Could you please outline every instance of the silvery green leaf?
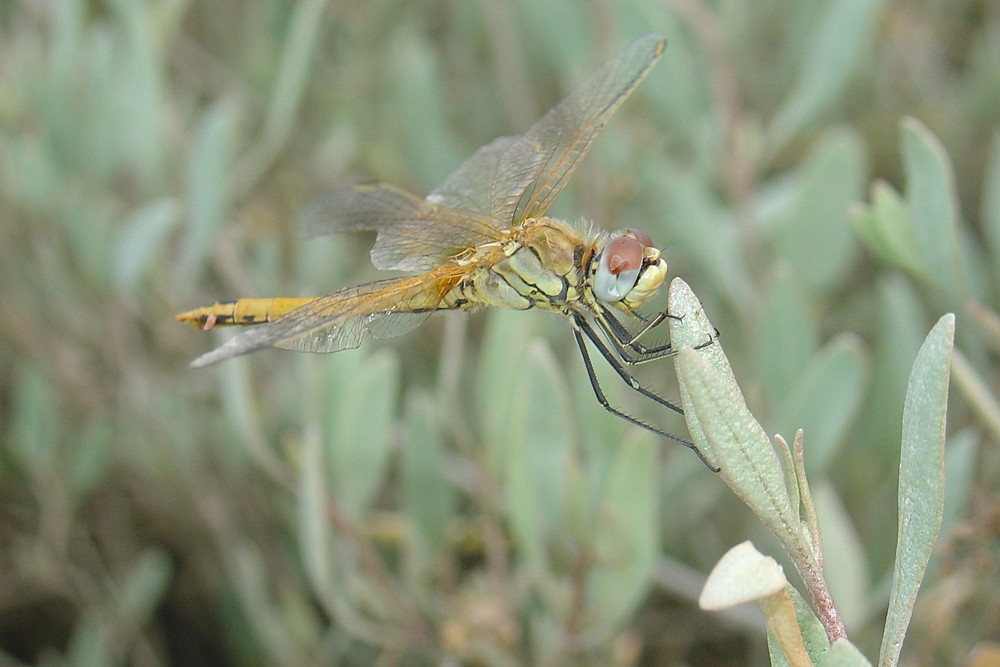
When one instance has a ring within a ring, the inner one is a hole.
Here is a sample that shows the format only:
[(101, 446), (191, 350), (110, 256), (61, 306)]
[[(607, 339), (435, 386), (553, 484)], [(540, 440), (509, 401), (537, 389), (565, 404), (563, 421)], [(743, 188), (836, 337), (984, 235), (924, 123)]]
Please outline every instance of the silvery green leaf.
[(903, 432), (900, 467), (897, 550), (885, 630), (878, 664), (886, 667), (897, 663), (920, 584), (940, 529), (944, 505), (944, 451), (951, 354), (954, 339), (955, 319), (953, 314), (947, 314), (940, 319), (928, 335), (917, 354), (908, 384), (903, 415)]
[(655, 571), (659, 550), (657, 474), (658, 445), (649, 434), (637, 431), (617, 446), (617, 454), (605, 490), (603, 499), (594, 518), (593, 538), (591, 545), (597, 560), (587, 573), (588, 616), (596, 631), (610, 638), (645, 596)]
[(902, 145), (907, 184), (907, 199), (914, 232), (924, 271), (940, 287), (949, 291), (962, 291), (962, 282), (958, 265), (961, 255), (959, 250), (957, 193), (951, 164), (946, 152), (937, 139), (925, 126), (915, 119), (907, 118), (902, 123)]
[(698, 300), (682, 280), (676, 278), (671, 284), (668, 299), (669, 312), (675, 317), (670, 320), (671, 341), (679, 348), (676, 364), (685, 416), (696, 445), (703, 448), (706, 458), (720, 467), (723, 480), (758, 516), (785, 545), (802, 544), (799, 521), (792, 507), (780, 462), (768, 437), (749, 410), (718, 340), (706, 344), (714, 332)]

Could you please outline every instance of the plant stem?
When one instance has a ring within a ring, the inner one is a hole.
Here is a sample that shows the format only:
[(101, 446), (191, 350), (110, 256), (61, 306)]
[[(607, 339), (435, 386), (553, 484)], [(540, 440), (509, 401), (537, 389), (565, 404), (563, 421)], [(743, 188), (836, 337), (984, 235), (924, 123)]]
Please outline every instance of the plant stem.
[(796, 550), (789, 550), (796, 568), (805, 585), (811, 600), (813, 609), (824, 628), (831, 644), (839, 639), (847, 639), (847, 633), (831, 596), (820, 565), (804, 545)]

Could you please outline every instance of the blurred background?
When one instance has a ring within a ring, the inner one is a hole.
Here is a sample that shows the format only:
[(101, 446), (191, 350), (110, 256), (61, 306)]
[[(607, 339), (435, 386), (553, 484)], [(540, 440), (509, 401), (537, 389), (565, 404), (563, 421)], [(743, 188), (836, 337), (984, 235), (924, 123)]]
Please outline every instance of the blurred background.
[[(757, 521), (690, 452), (614, 419), (595, 402), (565, 321), (543, 312), (440, 315), (406, 337), (327, 357), (268, 351), (196, 371), (187, 362), (227, 337), (177, 324), (174, 313), (228, 297), (316, 295), (373, 277), (366, 234), (301, 242), (296, 219), (311, 200), (338, 184), (374, 177), (424, 195), (482, 143), (523, 130), (614, 51), (650, 31), (668, 36), (666, 56), (607, 128), (551, 214), (611, 228), (644, 227), (705, 304), (755, 414), (770, 434), (804, 428), (807, 466), (823, 524), (829, 581), (852, 638), (872, 660), (877, 655), (895, 549), (897, 474), (903, 393), (917, 347), (941, 313), (958, 313), (958, 338), (949, 423), (947, 505), (942, 538), (921, 593), (904, 657), (912, 664), (963, 664), (981, 641), (1000, 639), (1000, 412), (996, 407), (1000, 246), (1000, 4), (986, 0), (669, 0), (357, 1), (13, 0), (0, 9), (0, 663), (59, 665), (767, 664), (763, 625), (755, 608), (713, 616), (696, 608), (702, 578), (726, 550), (747, 538), (778, 558), (779, 550)], [(684, 423), (638, 400), (602, 368), (603, 385), (618, 404), (684, 437)], [(677, 394), (667, 360), (642, 376), (669, 397)]]

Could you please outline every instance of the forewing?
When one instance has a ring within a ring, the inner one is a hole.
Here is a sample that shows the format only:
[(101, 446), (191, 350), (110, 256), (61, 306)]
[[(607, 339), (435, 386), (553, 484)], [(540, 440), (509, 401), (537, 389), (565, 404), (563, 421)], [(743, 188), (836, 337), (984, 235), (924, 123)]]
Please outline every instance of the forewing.
[(358, 347), (366, 335), (382, 338), (390, 338), (411, 331), (439, 307), (445, 294), (461, 279), (463, 274), (457, 267), (443, 267), (436, 271), (420, 275), (383, 280), (345, 288), (311, 302), (272, 322), (250, 327), (230, 339), (226, 343), (196, 359), (191, 365), (200, 367), (268, 347), (275, 347), (305, 352), (328, 353)]
[(501, 232), (486, 216), (472, 211), (459, 211), (445, 204), (423, 199), (388, 184), (373, 182), (336, 189), (311, 205), (303, 217), (302, 230), (307, 237), (349, 231), (376, 231), (378, 235), (370, 253), (373, 265), (379, 269), (414, 271), (427, 271), (468, 250), (500, 238)]
[[(649, 34), (616, 54), (558, 104), (550, 110), (522, 136), (528, 141), (523, 146), (532, 148), (538, 156), (526, 162), (537, 165), (529, 185), (519, 192), (512, 189), (505, 198), (516, 197), (518, 201), (511, 216), (514, 222), (543, 215), (570, 179), (594, 140), (611, 117), (645, 77), (661, 55), (665, 47), (663, 35)], [(525, 158), (518, 155), (518, 161), (524, 164)]]
[(611, 58), (521, 136), (502, 137), (479, 149), (424, 199), (384, 183), (368, 183), (335, 190), (312, 205), (303, 218), (303, 233), (312, 236), (347, 231), (377, 231), (377, 239), (371, 250), (372, 263), (377, 269), (428, 271), (474, 248), (503, 239), (503, 230), (528, 218), (543, 215), (574, 173), (580, 161), (611, 116), (640, 83), (664, 51), (664, 37), (654, 34), (645, 36)]

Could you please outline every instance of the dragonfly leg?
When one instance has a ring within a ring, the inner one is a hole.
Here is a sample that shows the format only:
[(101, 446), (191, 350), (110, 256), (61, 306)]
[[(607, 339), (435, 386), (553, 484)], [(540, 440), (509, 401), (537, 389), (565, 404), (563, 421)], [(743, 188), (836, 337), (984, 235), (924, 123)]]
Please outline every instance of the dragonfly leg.
[(619, 355), (625, 363), (632, 365), (660, 359), (672, 356), (676, 353), (670, 343), (649, 347), (640, 342), (640, 338), (671, 316), (665, 313), (661, 313), (648, 320), (637, 315), (635, 316), (645, 324), (637, 334), (630, 331), (608, 310), (604, 310), (596, 319), (600, 326), (608, 335), (608, 339), (614, 346)]
[[(606, 308), (595, 319), (607, 336), (622, 360), (629, 365), (635, 365), (674, 356), (677, 352), (669, 342), (651, 347), (646, 346), (639, 341), (641, 337), (668, 319), (680, 320), (681, 318), (663, 311), (649, 318), (633, 313), (638, 320), (645, 324), (636, 334), (630, 331)], [(713, 343), (715, 338), (720, 335), (717, 329), (713, 336), (703, 343), (694, 348), (701, 349)]]
[(611, 404), (600, 385), (585, 341), (584, 334), (592, 342), (605, 359), (622, 379), (634, 390), (656, 402), (682, 415), (681, 408), (642, 386), (636, 378), (630, 374), (623, 364), (618, 360), (593, 329), (583, 318), (577, 316), (574, 320), (574, 336), (583, 359), (590, 383), (598, 401), (605, 410), (626, 421), (693, 450), (706, 466), (714, 472), (719, 472), (718, 468), (709, 462), (695, 444), (647, 423), (626, 413)]
[[(634, 390), (661, 405), (683, 416), (683, 411), (680, 407), (641, 385), (637, 378), (631, 374), (625, 366), (585, 319), (579, 317), (574, 319), (577, 333), (581, 332), (586, 335), (609, 364), (622, 379)], [(585, 350), (581, 337), (576, 336), (582, 352)]]

